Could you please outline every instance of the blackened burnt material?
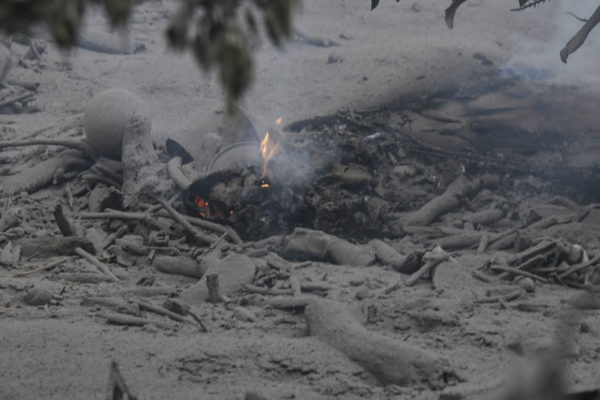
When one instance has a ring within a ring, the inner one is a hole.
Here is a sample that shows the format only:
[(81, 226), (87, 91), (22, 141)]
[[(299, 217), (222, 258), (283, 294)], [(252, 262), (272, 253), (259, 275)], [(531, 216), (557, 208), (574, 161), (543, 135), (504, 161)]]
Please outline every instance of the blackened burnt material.
[(197, 180), (189, 188), (186, 197), (186, 206), (190, 214), (232, 226), (244, 240), (255, 240), (276, 234), (291, 232), (295, 226), (301, 225), (303, 218), (304, 201), (302, 188), (293, 186), (269, 182), (261, 177), (252, 167), (239, 170), (233, 170), (219, 171)]

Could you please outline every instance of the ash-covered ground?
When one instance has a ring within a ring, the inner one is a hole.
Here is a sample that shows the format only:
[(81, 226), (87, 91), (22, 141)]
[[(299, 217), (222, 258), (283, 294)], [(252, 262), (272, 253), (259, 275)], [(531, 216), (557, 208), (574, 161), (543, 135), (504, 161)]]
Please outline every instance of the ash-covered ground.
[[(414, 399), (532, 398), (547, 389), (598, 397), (600, 338), (598, 285), (600, 252), (600, 128), (595, 34), (563, 65), (557, 52), (581, 25), (565, 11), (588, 16), (595, 4), (552, 2), (529, 12), (510, 13), (511, 2), (470, 1), (461, 7), (452, 30), (447, 30), (439, 1), (381, 3), (373, 12), (365, 1), (306, 1), (297, 18), (294, 38), (281, 51), (265, 44), (256, 52), (255, 84), (242, 100), (237, 118), (228, 117), (216, 77), (201, 73), (191, 57), (168, 51), (163, 30), (177, 2), (156, 0), (137, 3), (126, 38), (111, 34), (99, 9), (88, 14), (86, 34), (103, 44), (95, 49), (77, 47), (67, 56), (42, 35), (10, 45), (12, 65), (0, 94), (0, 379), (1, 399), (116, 398), (112, 389), (128, 390), (139, 399), (329, 399), (333, 398)], [(153, 127), (138, 119), (139, 136), (123, 144), (123, 163), (101, 157), (84, 144), (84, 114), (97, 94), (112, 88), (126, 89), (140, 98)], [(267, 129), (279, 138), (280, 148), (265, 167), (259, 148)], [(72, 147), (42, 145), (8, 147), (5, 143), (27, 140), (68, 140)], [(175, 140), (187, 153), (176, 152), (165, 140)]]

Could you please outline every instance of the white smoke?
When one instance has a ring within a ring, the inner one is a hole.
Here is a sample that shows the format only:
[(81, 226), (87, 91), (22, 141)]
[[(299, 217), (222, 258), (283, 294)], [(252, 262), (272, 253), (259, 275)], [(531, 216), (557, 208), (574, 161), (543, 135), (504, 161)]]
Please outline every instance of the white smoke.
[[(521, 37), (516, 40), (519, 44), (519, 48), (512, 59), (502, 67), (503, 73), (509, 75), (515, 75), (527, 80), (543, 81), (551, 83), (576, 84), (584, 86), (589, 89), (600, 91), (600, 68), (598, 54), (600, 54), (600, 26), (596, 27), (590, 34), (584, 44), (574, 53), (569, 56), (567, 65), (560, 61), (559, 52), (584, 24), (568, 13), (572, 13), (581, 18), (588, 19), (600, 4), (599, 0), (551, 0), (537, 7), (551, 7), (552, 11), (548, 13), (541, 13), (537, 23), (546, 25), (545, 31), (551, 34), (535, 39), (528, 37)], [(538, 13), (534, 8), (520, 12)]]

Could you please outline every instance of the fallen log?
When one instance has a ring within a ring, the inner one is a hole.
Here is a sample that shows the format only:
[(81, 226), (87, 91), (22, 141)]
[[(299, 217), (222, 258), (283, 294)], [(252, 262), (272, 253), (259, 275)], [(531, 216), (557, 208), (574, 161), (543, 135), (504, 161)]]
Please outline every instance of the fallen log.
[(470, 214), (464, 217), (464, 220), (476, 224), (485, 225), (489, 225), (494, 223), (502, 219), (506, 214), (506, 210), (499, 208), (492, 208), (490, 209), (481, 211)]
[(435, 241), (436, 244), (447, 250), (454, 250), (461, 249), (473, 246), (479, 243), (481, 239), (485, 232), (481, 231), (464, 231), (464, 232), (442, 238)]
[(173, 328), (173, 326), (169, 324), (165, 323), (161, 321), (154, 320), (122, 314), (104, 314), (107, 323), (116, 325), (137, 326), (141, 326), (149, 324), (152, 324), (160, 328), (167, 329)]
[(26, 257), (47, 258), (59, 255), (67, 256), (74, 255), (77, 248), (81, 248), (86, 250), (91, 253), (95, 252), (93, 244), (86, 239), (75, 237), (63, 237), (47, 236), (49, 237), (30, 238), (26, 238), (16, 241), (16, 244), (21, 247), (21, 256)]
[(282, 252), (287, 257), (303, 260), (328, 261), (339, 265), (366, 266), (370, 265), (375, 261), (375, 257), (368, 247), (353, 244), (347, 241), (328, 234), (324, 232), (302, 228), (296, 228), (293, 233), (284, 239)]
[(153, 260), (152, 264), (158, 271), (169, 274), (176, 274), (201, 279), (208, 268), (208, 266), (204, 265), (189, 257), (179, 256), (175, 257), (171, 256), (158, 256)]
[(459, 207), (463, 199), (470, 197), (477, 193), (481, 188), (487, 188), (498, 185), (500, 181), (499, 178), (492, 176), (486, 176), (471, 180), (462, 174), (453, 182), (449, 185), (443, 194), (429, 201), (418, 210), (409, 213), (404, 217), (403, 222), (407, 225), (428, 225), (436, 220), (442, 215)]
[(405, 263), (406, 257), (398, 252), (388, 244), (378, 239), (373, 239), (368, 245), (374, 250), (376, 259), (384, 265), (388, 265), (395, 269), (399, 268)]
[(403, 386), (411, 384), (424, 384), (433, 389), (439, 389), (446, 385), (446, 380), (452, 373), (447, 362), (431, 353), (401, 341), (369, 331), (360, 324), (350, 313), (342, 303), (329, 300), (314, 300), (305, 308), (304, 315), (308, 324), (310, 334), (317, 337), (324, 342), (341, 351), (349, 358), (365, 368), (384, 384), (394, 384)]

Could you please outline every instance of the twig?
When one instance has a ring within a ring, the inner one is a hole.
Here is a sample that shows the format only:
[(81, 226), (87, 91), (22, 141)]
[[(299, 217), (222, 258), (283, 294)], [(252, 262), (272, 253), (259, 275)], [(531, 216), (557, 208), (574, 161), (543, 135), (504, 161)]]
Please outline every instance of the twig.
[(278, 296), (293, 295), (293, 289), (277, 289), (262, 287), (248, 284), (243, 286), (247, 292), (252, 293), (266, 295), (273, 295)]
[(219, 243), (222, 242), (224, 238), (228, 235), (229, 235), (229, 232), (225, 232), (215, 241), (209, 246), (209, 250), (214, 250)]
[[(217, 232), (222, 233), (228, 233), (228, 236), (232, 239), (235, 244), (243, 245), (244, 243), (237, 233), (232, 228), (226, 227), (217, 223), (203, 219), (190, 216), (185, 216), (185, 219), (194, 225)], [(166, 215), (160, 212), (157, 214), (160, 216)]]
[(571, 11), (567, 11), (566, 14), (571, 16), (580, 21), (585, 23), (586, 22), (589, 20), (578, 16), (572, 12)]
[(488, 283), (490, 283), (492, 280), (485, 275), (475, 270), (474, 269), (471, 273), (473, 277), (481, 281)]
[(11, 104), (15, 102), (23, 100), (33, 96), (34, 94), (30, 92), (24, 92), (26, 93), (21, 93), (17, 95), (15, 95), (3, 101), (0, 101), (0, 108)]
[(118, 314), (105, 314), (104, 316), (108, 323), (119, 325), (138, 326), (142, 326), (148, 324), (153, 324), (159, 327), (166, 329), (170, 329), (173, 327), (168, 324), (161, 321), (151, 320), (149, 319), (122, 314)]
[(97, 212), (82, 212), (76, 215), (82, 219), (111, 219), (134, 220), (146, 222), (151, 219), (151, 215), (146, 213), (124, 212), (120, 211), (110, 210), (111, 211)]
[(191, 311), (189, 306), (186, 305), (175, 300), (169, 299), (163, 304), (164, 308), (174, 312), (181, 315), (190, 315), (198, 324), (202, 332), (207, 333), (208, 331), (201, 319), (197, 315)]
[(144, 309), (156, 313), (160, 315), (166, 316), (178, 322), (187, 323), (193, 324), (193, 322), (186, 318), (162, 307), (158, 306), (139, 300), (135, 300), (141, 309)]
[(104, 241), (101, 246), (102, 251), (103, 250), (107, 248), (118, 238), (122, 236), (127, 232), (128, 228), (126, 225), (122, 225), (117, 231), (112, 233), (108, 235)]
[(55, 261), (38, 268), (28, 271), (24, 272), (20, 272), (13, 275), (13, 277), (21, 277), (26, 276), (37, 273), (37, 272), (48, 271), (66, 262), (75, 260), (78, 257), (72, 256), (70, 257), (66, 257)]
[(292, 268), (295, 269), (301, 269), (309, 266), (312, 265), (313, 262), (311, 261), (304, 261), (298, 263), (292, 264)]
[(194, 228), (185, 218), (185, 217), (178, 212), (170, 205), (165, 201), (161, 199), (151, 196), (163, 206), (167, 212), (191, 234), (196, 240), (209, 244), (209, 245), (214, 242), (216, 238), (212, 235), (208, 235)]
[(266, 305), (274, 308), (281, 309), (302, 309), (318, 299), (317, 297), (307, 296), (305, 295), (300, 297), (286, 297), (264, 298), (256, 299), (258, 300), (254, 302), (258, 305)]
[[(81, 125), (81, 118), (84, 113), (81, 113), (76, 115), (62, 118), (55, 123), (51, 125), (41, 128), (30, 133), (19, 133), (18, 136), (24, 140), (28, 140), (38, 136), (47, 131), (60, 126), (60, 128), (59, 133), (63, 133)], [(60, 123), (66, 121), (67, 123), (61, 127)]]
[(520, 269), (510, 267), (498, 266), (491, 266), (491, 269), (498, 272), (504, 272), (510, 274), (518, 275), (531, 278), (532, 279), (536, 280), (542, 283), (548, 283), (550, 282), (546, 279), (535, 274), (524, 271)]
[(567, 278), (568, 276), (586, 269), (600, 262), (600, 257), (595, 257), (595, 258), (588, 261), (588, 262), (577, 264), (573, 266), (568, 270), (558, 275), (558, 278), (561, 279)]
[(90, 158), (94, 159), (98, 157), (98, 153), (94, 150), (88, 145), (84, 142), (71, 140), (23, 140), (25, 141), (20, 141), (0, 142), (0, 149), (4, 148), (13, 147), (27, 146), (40, 145), (49, 145), (60, 146), (69, 148), (81, 151), (84, 155)]
[(163, 228), (149, 213), (145, 213), (125, 212), (107, 209), (106, 211), (102, 212), (82, 212), (77, 214), (78, 217), (82, 219), (113, 219), (132, 220), (141, 221), (148, 224), (153, 226), (158, 229), (163, 229)]
[(122, 314), (129, 314), (135, 316), (140, 316), (140, 311), (138, 306), (122, 299), (112, 297), (92, 296), (86, 296), (82, 298), (80, 305), (85, 306), (98, 306), (102, 307), (107, 308), (117, 313)]
[(109, 276), (112, 280), (116, 282), (120, 282), (119, 278), (114, 275), (106, 265), (101, 262), (94, 256), (83, 249), (78, 247), (73, 251), (77, 254), (82, 257), (95, 266), (102, 272)]

